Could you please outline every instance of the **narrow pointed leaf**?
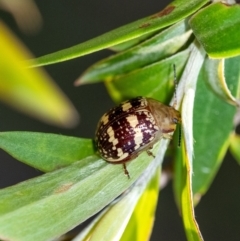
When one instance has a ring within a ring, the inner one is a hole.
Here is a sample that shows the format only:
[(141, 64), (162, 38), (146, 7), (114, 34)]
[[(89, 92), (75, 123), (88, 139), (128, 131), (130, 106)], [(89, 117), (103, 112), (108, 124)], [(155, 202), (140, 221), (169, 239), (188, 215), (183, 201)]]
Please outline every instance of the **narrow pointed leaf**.
[(112, 98), (117, 102), (131, 98), (135, 96), (145, 96), (154, 98), (164, 103), (168, 102), (174, 85), (173, 80), (173, 64), (177, 65), (177, 75), (179, 76), (188, 58), (189, 54), (189, 50), (188, 49), (168, 58), (153, 64), (137, 70), (130, 73), (122, 76), (111, 81), (107, 81), (106, 85)]
[(148, 240), (153, 224), (159, 189), (159, 173), (160, 173), (158, 160), (154, 160), (145, 172), (129, 190), (118, 198), (103, 210), (78, 236), (73, 239), (73, 241), (82, 241), (91, 240), (91, 241), (98, 240), (122, 240)]
[(69, 48), (50, 54), (38, 58), (35, 60), (39, 63), (31, 63), (30, 61), (31, 66), (40, 66), (64, 61), (79, 57), (90, 53), (98, 51), (102, 49), (107, 48), (127, 41), (141, 36), (148, 33), (161, 29), (177, 22), (185, 18), (190, 15), (196, 11), (210, 0), (191, 0), (187, 1), (183, 0), (175, 0), (163, 10), (157, 13), (121, 27), (99, 36), (95, 38)]
[(110, 49), (114, 51), (119, 52), (126, 50), (138, 44), (151, 37), (159, 32), (160, 31), (154, 31), (156, 32), (151, 32), (143, 35), (137, 38), (132, 39), (130, 40), (117, 45), (110, 47)]
[(137, 69), (155, 62), (170, 56), (180, 49), (187, 41), (191, 35), (191, 31), (185, 32), (189, 29), (185, 21), (176, 24), (149, 39), (138, 45), (133, 48), (100, 61), (89, 68), (75, 83), (76, 85), (96, 82), (105, 79), (110, 79), (117, 75), (125, 74), (135, 69)]
[(196, 13), (190, 20), (190, 25), (196, 37), (203, 46), (206, 51), (211, 58), (224, 58), (236, 56), (240, 54), (240, 36), (239, 32), (240, 18), (240, 4), (229, 5), (222, 2), (217, 2), (219, 3), (212, 4)]
[(155, 218), (155, 211), (156, 209), (159, 192), (159, 175), (160, 171), (158, 167), (154, 176), (151, 180), (138, 202), (126, 228), (120, 240), (121, 241), (126, 241), (130, 240), (139, 241), (148, 241), (150, 238), (151, 233)]
[(203, 63), (205, 54), (203, 50), (196, 41), (191, 45), (191, 53), (189, 58), (185, 69), (180, 81), (177, 96), (182, 96), (181, 108), (183, 136), (182, 149), (181, 155), (177, 163), (177, 168), (175, 168), (175, 181), (174, 179), (175, 194), (180, 210), (182, 217), (186, 235), (188, 241), (202, 241), (203, 239), (197, 223), (195, 217), (194, 210), (192, 189), (193, 157), (193, 111), (196, 86), (198, 75)]
[[(201, 196), (207, 191), (211, 183), (217, 172), (229, 145), (229, 137), (233, 127), (233, 118), (236, 109), (222, 100), (211, 91), (204, 81), (208, 76), (205, 72), (205, 68), (204, 67), (199, 77), (194, 107), (194, 137), (195, 141), (194, 150), (195, 156), (193, 166), (193, 170), (194, 174), (193, 179), (193, 191), (196, 201), (197, 202)], [(239, 70), (234, 63), (236, 58), (226, 60), (225, 70), (225, 74), (227, 81), (230, 85), (236, 86), (239, 78), (238, 74)]]
[(7, 152), (16, 159), (25, 163), (44, 172), (48, 172), (69, 165), (74, 162), (82, 159), (95, 153), (94, 148), (93, 141), (90, 139), (79, 138), (67, 136), (52, 134), (43, 133), (25, 132), (0, 132), (0, 148)]
[(48, 123), (65, 127), (71, 127), (77, 123), (78, 119), (78, 115), (75, 109), (66, 97), (43, 70), (37, 69), (28, 69), (25, 60), (29, 58), (30, 54), (28, 52), (22, 45), (10, 32), (4, 25), (4, 24), (0, 22), (0, 51), (1, 55), (0, 62), (0, 100), (27, 114), (37, 118)]
[[(125, 194), (123, 194), (123, 197), (120, 197), (119, 200), (114, 203), (112, 203), (110, 207), (107, 207), (107, 210), (102, 217), (98, 222), (93, 231), (91, 235), (91, 241), (110, 240), (116, 240), (114, 241), (123, 240), (131, 240), (129, 239), (123, 239), (122, 234), (126, 232), (126, 227), (130, 233), (136, 237), (138, 237), (136, 231), (139, 227), (135, 225), (135, 229), (129, 229), (128, 224), (130, 219), (133, 214), (135, 208), (136, 210), (136, 205), (138, 206), (139, 199), (146, 188), (147, 181), (139, 185), (135, 185)], [(158, 181), (155, 174), (155, 181), (157, 188), (158, 193)], [(132, 239), (137, 241), (139, 239)], [(155, 200), (155, 204), (156, 204), (156, 197)], [(152, 205), (155, 207), (156, 205)]]
[(139, 188), (135, 188), (132, 190), (123, 197), (120, 201), (115, 204), (112, 204), (110, 208), (108, 210), (99, 221), (98, 225), (95, 228), (91, 235), (91, 241), (99, 241), (112, 240), (116, 241), (120, 240), (121, 237), (135, 207), (140, 195)]
[[(240, 106), (240, 101), (235, 98), (232, 94), (226, 82), (226, 80), (224, 74), (225, 63), (225, 59), (220, 59), (216, 60), (212, 59), (207, 59), (205, 62), (205, 72), (208, 76), (206, 79), (208, 83), (214, 92), (219, 95), (222, 99), (231, 104), (236, 106)], [(239, 59), (233, 62), (236, 66), (235, 69), (239, 69), (240, 72), (240, 57), (236, 57)], [(236, 84), (239, 82), (238, 80)]]
[(185, 230), (187, 238), (188, 241), (203, 241), (203, 237), (202, 236), (195, 218), (193, 203), (191, 178), (192, 180), (191, 161), (189, 158), (188, 151), (185, 147), (185, 143), (182, 143), (182, 166), (182, 179), (181, 206), (181, 212), (183, 220)]
[(240, 165), (240, 136), (236, 134), (232, 134), (231, 138), (230, 139), (230, 149), (231, 153), (235, 158)]
[[(89, 157), (74, 163), (67, 167), (61, 169), (21, 183), (11, 187), (0, 190), (0, 239), (9, 240), (40, 241), (51, 240), (65, 233), (77, 225), (98, 212), (124, 191), (132, 185), (141, 174), (149, 165), (151, 159), (146, 153), (142, 153), (138, 158), (128, 164), (128, 170), (131, 176), (129, 180), (123, 173), (122, 165), (114, 165), (107, 163), (95, 156)], [(159, 144), (154, 147), (158, 148)]]

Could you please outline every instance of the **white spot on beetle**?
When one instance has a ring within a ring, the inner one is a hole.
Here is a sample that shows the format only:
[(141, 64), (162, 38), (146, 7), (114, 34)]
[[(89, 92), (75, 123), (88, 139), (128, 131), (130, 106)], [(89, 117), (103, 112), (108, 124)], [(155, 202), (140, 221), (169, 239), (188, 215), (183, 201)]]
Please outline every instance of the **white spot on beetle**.
[(121, 148), (117, 148), (117, 152), (118, 152), (117, 156), (120, 157), (123, 155), (123, 150)]
[(110, 142), (114, 142), (115, 139), (114, 136), (112, 136), (107, 140)]
[(147, 100), (144, 98), (141, 99), (141, 104), (139, 105), (143, 106), (147, 106)]
[(134, 149), (137, 150), (143, 142), (143, 134), (140, 128), (135, 128), (135, 132), (134, 137), (135, 146)]
[(114, 136), (114, 131), (111, 126), (107, 129), (107, 132), (109, 136), (109, 137)]
[(101, 120), (105, 126), (107, 124), (109, 120), (109, 116), (106, 114), (104, 114), (101, 119)]
[(116, 161), (119, 161), (124, 159), (128, 156), (130, 155), (127, 153), (125, 153), (121, 155), (120, 158), (116, 159)]
[(119, 142), (118, 141), (118, 139), (114, 139), (112, 144), (114, 145), (112, 146), (116, 146)]
[(132, 106), (130, 102), (127, 102), (122, 105), (122, 110), (124, 111), (128, 111)]
[(134, 128), (138, 125), (136, 124), (139, 124), (137, 117), (134, 115), (133, 115), (126, 117), (126, 118), (132, 128)]

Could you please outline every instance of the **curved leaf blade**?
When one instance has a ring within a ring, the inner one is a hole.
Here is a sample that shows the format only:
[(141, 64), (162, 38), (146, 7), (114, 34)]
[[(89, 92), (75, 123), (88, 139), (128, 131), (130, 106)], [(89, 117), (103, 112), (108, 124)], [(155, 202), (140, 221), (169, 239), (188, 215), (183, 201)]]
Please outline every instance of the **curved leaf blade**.
[(78, 160), (80, 160), (95, 153), (93, 141), (90, 139), (79, 138), (73, 137), (54, 134), (41, 133), (27, 132), (0, 132), (0, 148), (2, 149), (18, 160), (24, 163), (40, 170), (44, 172), (49, 172), (65, 166), (67, 166)]
[[(136, 228), (132, 230), (129, 230), (129, 222), (131, 222), (131, 217), (140, 199), (143, 192), (146, 187), (147, 182), (141, 185), (135, 185), (122, 197), (116, 203), (110, 204), (112, 205), (106, 209), (108, 209), (101, 218), (91, 234), (91, 241), (95, 241), (114, 240), (116, 241), (121, 240), (131, 240), (124, 238), (124, 233), (126, 233), (126, 225), (129, 233), (129, 231), (134, 235), (136, 235)], [(131, 239), (136, 240), (138, 239)], [(158, 184), (157, 187), (158, 190)]]
[(110, 95), (116, 102), (120, 102), (127, 99), (131, 98), (135, 96), (142, 96), (151, 97), (156, 99), (166, 104), (169, 101), (170, 91), (173, 90), (174, 85), (173, 80), (173, 70), (172, 66), (174, 63), (177, 67), (177, 76), (179, 76), (189, 56), (189, 49), (178, 53), (177, 54), (158, 62), (140, 69), (138, 69), (128, 74), (119, 77), (111, 81), (107, 81), (106, 84), (108, 91)]
[(137, 204), (126, 228), (120, 240), (121, 241), (126, 241), (130, 240), (139, 241), (148, 241), (150, 238), (151, 233), (154, 222), (155, 217), (155, 213), (159, 192), (159, 175), (160, 171), (158, 167), (154, 176), (148, 184), (148, 185), (144, 192), (140, 198)]
[[(224, 75), (225, 63), (225, 59), (206, 59), (205, 64), (205, 73), (209, 76), (205, 79), (215, 93), (228, 103), (236, 106), (240, 106), (240, 101), (238, 100), (232, 95), (230, 90), (228, 86)], [(240, 61), (240, 57), (236, 57), (238, 58), (238, 60), (233, 62), (233, 63), (237, 65), (235, 68), (239, 68), (240, 66), (239, 61)], [(235, 83), (239, 84), (238, 83), (239, 81)], [(230, 83), (233, 85), (234, 83)]]
[(192, 185), (191, 181), (192, 177), (191, 158), (188, 154), (188, 150), (187, 150), (185, 145), (183, 142), (182, 149), (182, 164), (181, 162), (182, 168), (181, 172), (182, 174), (182, 183), (181, 181), (182, 186), (180, 204), (181, 202), (181, 211), (184, 225), (187, 238), (188, 241), (203, 241), (203, 237), (202, 236), (196, 220), (195, 217), (193, 203), (192, 189)]
[(157, 13), (121, 27), (99, 36), (95, 38), (66, 49), (34, 59), (38, 63), (28, 63), (33, 67), (46, 65), (60, 62), (69, 60), (107, 48), (141, 36), (150, 32), (155, 31), (168, 26), (187, 17), (196, 11), (210, 0), (191, 0), (187, 1), (183, 0), (175, 0), (163, 10)]
[(188, 40), (191, 34), (191, 31), (185, 32), (189, 29), (185, 21), (176, 24), (149, 39), (138, 45), (128, 50), (112, 56), (102, 60), (98, 62), (85, 71), (75, 83), (77, 85), (96, 82), (100, 81), (104, 79), (111, 79), (118, 75), (125, 74), (131, 71), (161, 60), (170, 56), (179, 50)]
[(196, 37), (203, 46), (205, 50), (211, 58), (226, 58), (236, 56), (240, 54), (240, 37), (239, 33), (240, 17), (240, 8), (239, 4), (231, 5), (226, 4), (221, 2), (217, 2), (219, 3), (212, 4), (196, 13), (189, 21), (191, 27)]
[[(150, 167), (153, 162), (149, 165), (151, 158), (146, 153), (142, 153), (140, 156), (128, 164), (128, 170), (131, 177), (129, 180), (123, 173), (122, 165), (115, 165), (109, 164), (95, 156), (86, 158), (71, 165), (52, 172), (5, 189), (0, 190), (0, 238), (10, 240), (39, 241), (50, 240), (65, 233), (77, 225), (98, 212), (133, 184), (148, 166)], [(161, 159), (156, 159), (158, 166), (166, 149), (166, 141), (160, 141), (160, 154), (156, 155)], [(155, 152), (159, 145), (155, 145)], [(34, 230), (34, 232), (29, 232), (29, 230)]]
[[(136, 170), (132, 171), (131, 165), (137, 162), (131, 162), (128, 168), (132, 177), (129, 181), (124, 175), (121, 166), (108, 164), (96, 157), (92, 157), (80, 161), (59, 170), (28, 181), (0, 191), (1, 200), (0, 219), (0, 237), (4, 239), (13, 240), (50, 240), (61, 235), (99, 211), (110, 202), (119, 195), (136, 180), (136, 173), (140, 174), (143, 167), (148, 165), (149, 158), (146, 158)], [(36, 230), (30, 233), (29, 230)]]
[(0, 99), (18, 110), (41, 120), (45, 122), (63, 127), (71, 127), (77, 124), (78, 120), (78, 113), (67, 98), (59, 88), (43, 70), (37, 69), (29, 69), (25, 61), (30, 58), (30, 54), (24, 47), (12, 34), (4, 25), (1, 21), (0, 24), (0, 50), (1, 54), (0, 63)]
[(148, 33), (136, 38), (130, 40), (114, 46), (110, 47), (110, 49), (116, 52), (119, 52), (124, 51), (132, 47), (133, 47), (138, 44), (153, 36), (159, 32), (160, 31), (154, 31), (156, 32), (152, 32)]
[[(182, 149), (181, 156), (176, 164), (174, 180), (175, 196), (182, 215), (183, 222), (187, 239), (189, 241), (203, 240), (202, 236), (195, 218), (193, 202), (192, 184), (193, 162), (193, 110), (196, 86), (198, 75), (203, 63), (205, 54), (203, 50), (196, 41), (191, 45), (191, 53), (189, 58), (185, 69), (181, 78), (177, 92), (177, 96), (182, 98), (181, 106), (182, 124), (183, 134), (184, 140), (182, 144)], [(180, 103), (177, 104), (180, 106)]]
[[(195, 157), (193, 165), (193, 170), (194, 174), (193, 179), (193, 191), (196, 201), (197, 202), (201, 196), (207, 191), (218, 170), (229, 145), (229, 137), (233, 127), (233, 119), (235, 111), (234, 107), (226, 103), (211, 92), (204, 81), (208, 76), (205, 72), (205, 68), (203, 68), (201, 72), (198, 80), (194, 112), (194, 138), (196, 142), (195, 145)], [(233, 69), (229, 69), (228, 66), (237, 66), (233, 63), (231, 63), (235, 58), (226, 60), (229, 64), (226, 63), (225, 74), (227, 79), (231, 80), (234, 86), (238, 81), (239, 77), (238, 75), (239, 71), (238, 68)]]
[(130, 218), (134, 208), (138, 200), (140, 195), (139, 191), (134, 188), (119, 201), (108, 208), (108, 210), (99, 221), (98, 225), (94, 228), (94, 230), (91, 234), (91, 240), (93, 241), (97, 241), (112, 240), (116, 241), (120, 240), (120, 239), (125, 228)]
[[(103, 210), (86, 228), (75, 237), (72, 241), (101, 240), (148, 240), (144, 238), (149, 236), (150, 232), (153, 224), (155, 211), (159, 189), (159, 168), (157, 168), (154, 175), (150, 181), (146, 180), (146, 175), (144, 175), (145, 182), (139, 182), (134, 184), (127, 192), (123, 194), (116, 200)], [(134, 211), (133, 211), (134, 205), (135, 207)], [(125, 228), (126, 224), (128, 226)]]

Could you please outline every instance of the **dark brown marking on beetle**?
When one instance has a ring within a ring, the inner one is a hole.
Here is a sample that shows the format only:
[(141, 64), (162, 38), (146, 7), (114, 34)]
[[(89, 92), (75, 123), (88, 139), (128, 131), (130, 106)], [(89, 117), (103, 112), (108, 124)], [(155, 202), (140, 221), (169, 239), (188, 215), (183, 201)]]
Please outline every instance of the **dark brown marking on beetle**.
[(175, 8), (175, 6), (171, 5), (168, 6), (164, 9), (158, 13), (150, 17), (152, 19), (159, 18), (167, 15), (171, 13)]
[(150, 26), (152, 24), (148, 23), (143, 23), (145, 24), (140, 25), (139, 28), (146, 28)]

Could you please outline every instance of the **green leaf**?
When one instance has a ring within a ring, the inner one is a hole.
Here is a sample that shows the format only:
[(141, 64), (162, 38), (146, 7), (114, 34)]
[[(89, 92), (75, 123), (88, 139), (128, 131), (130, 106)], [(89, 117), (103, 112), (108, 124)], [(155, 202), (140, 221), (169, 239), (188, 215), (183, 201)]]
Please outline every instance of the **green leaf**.
[(145, 96), (154, 98), (164, 103), (169, 101), (170, 94), (170, 90), (173, 91), (174, 84), (173, 81), (173, 64), (177, 65), (177, 76), (179, 76), (182, 71), (187, 60), (189, 55), (189, 49), (188, 49), (170, 57), (158, 62), (140, 69), (138, 69), (128, 74), (122, 76), (111, 81), (107, 81), (106, 85), (112, 98), (117, 102), (119, 102), (131, 98), (135, 96)]
[(110, 49), (114, 51), (119, 52), (126, 50), (136, 45), (153, 36), (158, 33), (159, 33), (159, 31), (156, 31), (148, 33), (136, 38), (130, 40), (114, 46), (110, 47)]
[(157, 203), (159, 192), (159, 175), (160, 171), (158, 167), (155, 175), (151, 180), (148, 185), (137, 204), (126, 228), (125, 229), (123, 234), (120, 240), (123, 241), (127, 241), (131, 240), (138, 241), (148, 241), (150, 238), (151, 233), (155, 218), (155, 214)]
[(135, 47), (123, 52), (102, 60), (98, 62), (85, 71), (85, 72), (75, 83), (76, 85), (96, 82), (100, 81), (104, 79), (111, 79), (115, 76), (127, 73), (133, 70), (150, 64), (163, 59), (170, 56), (179, 50), (187, 41), (191, 35), (191, 31), (185, 32), (189, 29), (185, 21), (183, 21), (172, 26)]
[[(231, 93), (228, 86), (224, 75), (225, 59), (215, 59), (217, 60), (211, 59), (207, 59), (205, 63), (205, 73), (209, 76), (205, 79), (215, 93), (228, 103), (236, 106), (240, 106), (240, 101), (235, 98)], [(236, 66), (232, 68), (239, 69), (240, 72), (240, 67), (239, 60), (240, 62), (240, 57), (237, 57), (236, 61), (232, 62), (233, 63), (238, 66)], [(231, 83), (232, 87), (235, 83)], [(236, 84), (240, 84), (237, 81), (236, 82)], [(238, 76), (240, 76), (239, 73)], [(236, 90), (236, 85), (235, 88)]]
[(91, 232), (91, 240), (94, 241), (117, 240), (119, 240), (129, 220), (139, 198), (140, 194), (138, 188), (137, 189), (136, 186), (132, 190), (122, 197), (122, 199), (120, 196), (120, 200), (115, 203), (111, 204), (111, 206), (106, 208), (108, 209), (101, 218), (98, 222), (98, 223)]
[[(194, 106), (194, 137), (195, 141), (194, 150), (193, 174), (193, 192), (194, 193), (196, 202), (208, 189), (217, 172), (229, 145), (229, 137), (233, 127), (233, 119), (235, 111), (234, 107), (226, 103), (210, 91), (204, 80), (210, 76), (206, 73), (207, 69), (204, 67), (199, 77), (198, 82), (196, 96)], [(233, 85), (239, 81), (239, 75), (238, 77), (239, 70), (234, 62), (238, 59), (235, 58), (226, 60), (225, 73), (226, 78), (229, 84), (232, 80)]]
[(191, 0), (187, 1), (183, 0), (175, 0), (163, 10), (157, 13), (121, 27), (99, 36), (95, 38), (69, 48), (50, 54), (40, 57), (36, 59), (37, 64), (29, 62), (31, 66), (40, 66), (65, 61), (98, 51), (127, 41), (141, 36), (148, 33), (155, 31), (173, 24), (185, 18), (193, 13), (206, 4), (210, 0)]
[(239, 104), (240, 94), (240, 56), (235, 57), (226, 59), (225, 60), (225, 79), (228, 86), (229, 90), (232, 94), (234, 96), (238, 99), (237, 101)]
[(238, 162), (240, 165), (240, 136), (236, 134), (232, 134), (230, 140), (230, 149), (231, 153), (235, 158)]
[[(150, 175), (146, 176), (146, 172), (142, 175), (132, 187), (104, 209), (100, 214), (95, 217), (91, 223), (72, 240), (73, 241), (102, 240), (135, 240), (133, 241), (142, 240), (149, 240), (145, 239), (150, 235), (154, 220), (154, 216), (156, 207), (159, 190), (159, 175), (160, 171), (159, 168), (152, 168)], [(153, 173), (154, 173), (153, 177), (148, 180)]]
[(188, 241), (203, 241), (203, 239), (197, 223), (195, 219), (194, 209), (193, 204), (192, 190), (191, 181), (192, 177), (191, 164), (190, 156), (188, 155), (188, 151), (185, 146), (184, 142), (182, 142), (182, 154), (181, 171), (182, 175), (181, 186), (181, 194), (180, 198), (181, 212), (183, 220), (185, 230), (187, 238)]
[(190, 25), (195, 35), (198, 40), (203, 46), (205, 50), (211, 58), (225, 58), (240, 55), (240, 36), (239, 32), (240, 20), (240, 4), (230, 5), (221, 2), (217, 2), (219, 3), (212, 4), (196, 13), (190, 20)]
[(0, 62), (0, 100), (27, 114), (35, 117), (45, 122), (63, 127), (73, 127), (78, 121), (78, 113), (70, 102), (59, 88), (43, 70), (39, 69), (28, 69), (25, 61), (30, 58), (30, 54), (26, 48), (17, 40), (2, 22), (0, 22), (0, 34), (1, 32), (0, 51), (1, 55)]
[[(177, 92), (177, 98), (182, 97), (181, 106), (182, 126), (183, 134), (182, 151), (179, 160), (175, 163), (174, 188), (176, 200), (181, 212), (186, 235), (188, 241), (202, 241), (203, 239), (197, 223), (195, 219), (194, 209), (193, 205), (192, 182), (192, 177), (193, 169), (192, 165), (193, 161), (193, 114), (194, 100), (198, 75), (203, 63), (205, 54), (203, 50), (196, 41), (190, 46), (191, 50), (191, 53), (189, 58), (185, 69), (181, 78)], [(180, 103), (177, 104), (180, 106)]]
[(90, 139), (86, 139), (60, 135), (43, 133), (25, 132), (0, 132), (0, 148), (7, 152), (11, 155), (18, 160), (23, 162), (44, 172), (52, 171), (61, 167), (67, 166), (76, 161), (82, 159), (95, 153), (94, 148), (93, 141)]
[[(86, 158), (71, 165), (33, 179), (29, 180), (8, 188), (0, 190), (0, 239), (15, 240), (34, 241), (50, 240), (65, 233), (77, 225), (98, 212), (133, 184), (136, 180), (149, 165), (151, 158), (144, 152), (137, 158), (128, 164), (128, 170), (131, 177), (129, 180), (124, 174), (122, 165), (114, 165), (107, 163), (95, 156)], [(166, 142), (160, 141), (161, 149), (165, 151), (166, 147), (162, 147)], [(160, 145), (155, 145), (156, 149)], [(162, 161), (163, 155), (160, 156)]]

